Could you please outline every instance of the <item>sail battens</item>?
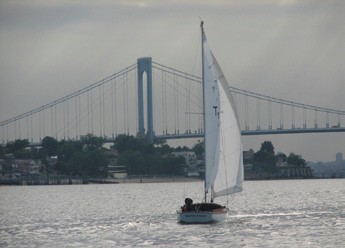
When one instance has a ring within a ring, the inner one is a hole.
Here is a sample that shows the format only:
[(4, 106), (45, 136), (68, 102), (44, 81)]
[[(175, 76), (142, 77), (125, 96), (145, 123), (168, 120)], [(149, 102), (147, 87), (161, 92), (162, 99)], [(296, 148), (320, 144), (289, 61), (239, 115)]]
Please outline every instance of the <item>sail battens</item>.
[[(202, 40), (202, 59), (203, 103), (205, 162), (205, 203), (195, 204), (191, 206), (200, 206), (196, 209), (184, 210), (182, 209), (178, 213), (178, 220), (185, 223), (206, 223), (225, 220), (229, 211), (227, 207), (213, 203), (213, 199), (222, 196), (237, 193), (242, 191), (243, 173), (243, 152), (239, 122), (235, 104), (228, 84), (223, 73), (209, 47), (206, 38), (203, 27), (203, 22), (201, 22)], [(191, 199), (187, 198), (185, 201), (187, 206)], [(211, 203), (207, 203), (207, 199), (211, 199)]]
[(242, 146), (240, 133), (239, 120), (233, 98), (231, 94), (229, 86), (223, 73), (209, 47), (205, 35), (203, 34), (204, 83), (204, 94), (205, 108), (204, 112), (205, 124), (205, 162), (206, 174), (205, 191), (212, 187), (213, 197), (217, 197), (230, 194), (242, 192), (243, 170)]
[(221, 191), (215, 192), (214, 193), (214, 198), (217, 198), (218, 197), (232, 194), (242, 192), (243, 190), (242, 186), (235, 186)]

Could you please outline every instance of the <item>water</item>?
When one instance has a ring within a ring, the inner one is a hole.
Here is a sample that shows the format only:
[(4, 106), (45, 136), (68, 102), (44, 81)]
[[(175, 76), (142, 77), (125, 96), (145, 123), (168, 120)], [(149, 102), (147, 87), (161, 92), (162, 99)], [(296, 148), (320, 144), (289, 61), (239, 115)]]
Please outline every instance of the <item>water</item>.
[(185, 196), (193, 196), (194, 200), (201, 200), (202, 183), (167, 183), (145, 184), (89, 185), (45, 186), (22, 186), (0, 187), (0, 247), (345, 247), (345, 179), (337, 180), (299, 180), (277, 181), (248, 181), (244, 183), (245, 190), (230, 201), (231, 215), (226, 223), (203, 225), (182, 225), (177, 223), (175, 210), (182, 205)]

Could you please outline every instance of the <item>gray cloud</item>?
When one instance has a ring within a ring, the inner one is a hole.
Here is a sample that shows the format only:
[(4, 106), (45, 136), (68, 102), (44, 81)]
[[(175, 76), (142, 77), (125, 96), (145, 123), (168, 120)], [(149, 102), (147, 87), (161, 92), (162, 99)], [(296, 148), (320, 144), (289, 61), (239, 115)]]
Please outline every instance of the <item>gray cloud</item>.
[[(345, 52), (344, 1), (261, 1), (257, 0), (239, 1), (153, 1), (1, 1), (0, 6), (0, 121), (32, 109), (92, 83), (135, 62), (138, 57), (152, 56), (155, 61), (191, 73), (200, 73), (199, 52), (199, 16), (205, 20), (205, 27), (210, 45), (228, 79), (234, 86), (280, 98), (333, 108), (344, 109), (345, 75), (344, 64)], [(257, 146), (265, 139), (274, 139), (282, 151), (287, 152), (292, 151), (306, 155), (309, 160), (330, 160), (337, 151), (345, 152), (344, 134), (338, 134), (332, 141), (317, 135), (307, 135), (245, 138), (245, 147)]]

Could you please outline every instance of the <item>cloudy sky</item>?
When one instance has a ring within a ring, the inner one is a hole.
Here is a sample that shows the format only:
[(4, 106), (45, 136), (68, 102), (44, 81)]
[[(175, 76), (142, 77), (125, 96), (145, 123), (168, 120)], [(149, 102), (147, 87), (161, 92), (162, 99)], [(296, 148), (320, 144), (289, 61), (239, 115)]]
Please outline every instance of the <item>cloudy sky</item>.
[[(226, 76), (233, 86), (283, 99), (336, 109), (345, 110), (345, 16), (345, 1), (327, 0), (218, 0), (212, 1), (196, 0), (162, 1), (158, 0), (78, 1), (56, 0), (48, 1), (40, 0), (34, 1), (0, 0), (0, 120), (2, 121), (40, 106), (90, 84), (136, 62), (137, 57), (150, 56), (157, 62), (189, 73), (199, 73), (200, 41), (199, 27), (200, 17), (204, 20), (209, 43)], [(322, 161), (333, 160), (337, 151), (345, 153), (345, 133), (326, 134), (285, 135), (254, 137), (244, 137), (244, 147), (257, 149), (264, 140), (271, 140), (278, 151), (299, 153), (309, 161)], [(345, 126), (345, 117), (341, 121)]]

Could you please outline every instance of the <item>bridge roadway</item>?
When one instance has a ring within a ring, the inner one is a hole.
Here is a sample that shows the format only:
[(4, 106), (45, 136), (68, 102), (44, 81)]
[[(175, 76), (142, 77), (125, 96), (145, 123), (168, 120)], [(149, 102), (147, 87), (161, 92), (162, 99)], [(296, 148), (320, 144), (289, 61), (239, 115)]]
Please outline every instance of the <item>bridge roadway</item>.
[[(257, 135), (263, 135), (284, 134), (288, 134), (309, 133), (315, 133), (336, 132), (345, 132), (345, 127), (341, 127), (339, 128), (304, 128), (286, 129), (282, 129), (260, 130), (242, 130), (241, 133), (242, 136)], [(194, 138), (202, 138), (204, 134), (202, 133), (187, 133), (183, 134), (177, 134), (159, 135), (155, 135), (155, 139), (173, 139)]]
[[(345, 132), (345, 127), (341, 127), (337, 128), (333, 127), (331, 128), (303, 128), (287, 129), (283, 129), (261, 130), (242, 130), (241, 132), (242, 136), (259, 135), (264, 135), (283, 134), (287, 134), (310, 133), (315, 133), (338, 132)], [(160, 140), (176, 139), (195, 138), (203, 138), (204, 134), (202, 133), (185, 133), (183, 134), (175, 134), (159, 135), (155, 135), (155, 139)], [(37, 146), (41, 146), (41, 142), (32, 142), (31, 141), (30, 146), (36, 147)], [(107, 138), (105, 143), (110, 143), (114, 142), (115, 138)]]

